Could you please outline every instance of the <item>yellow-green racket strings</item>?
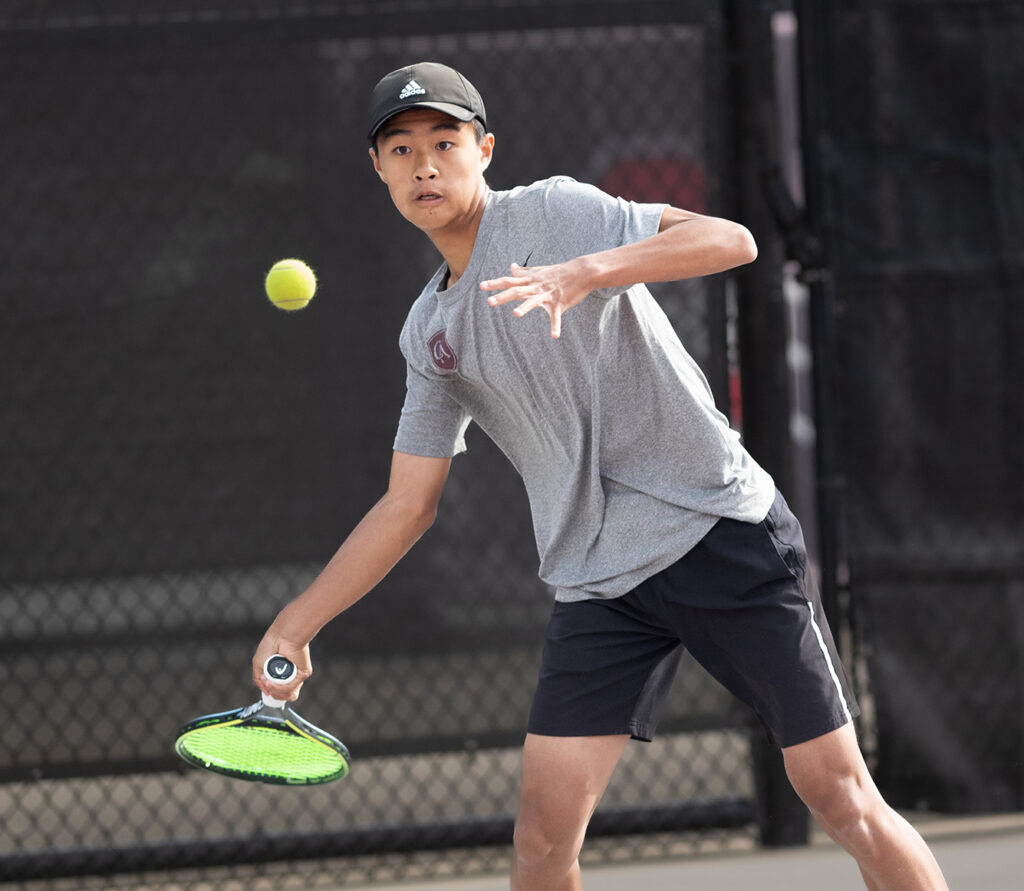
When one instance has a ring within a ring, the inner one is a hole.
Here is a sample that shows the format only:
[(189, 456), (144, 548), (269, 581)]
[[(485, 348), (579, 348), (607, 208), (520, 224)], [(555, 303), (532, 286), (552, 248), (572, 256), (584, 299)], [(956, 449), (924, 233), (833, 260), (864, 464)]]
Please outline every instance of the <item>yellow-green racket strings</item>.
[(283, 779), (288, 782), (317, 782), (344, 776), (348, 769), (347, 762), (341, 754), (331, 747), (300, 731), (292, 733), (266, 727), (227, 724), (199, 728), (185, 735), (178, 743), (178, 748), (206, 768), (246, 774), (258, 777)]

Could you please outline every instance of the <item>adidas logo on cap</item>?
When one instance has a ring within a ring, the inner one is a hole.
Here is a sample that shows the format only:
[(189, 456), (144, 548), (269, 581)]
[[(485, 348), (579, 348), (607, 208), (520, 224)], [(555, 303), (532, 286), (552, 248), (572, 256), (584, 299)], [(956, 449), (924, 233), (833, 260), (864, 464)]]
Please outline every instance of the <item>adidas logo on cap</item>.
[(415, 95), (421, 95), (426, 94), (426, 90), (422, 87), (414, 80), (410, 80), (402, 89), (399, 95), (399, 99), (405, 99)]

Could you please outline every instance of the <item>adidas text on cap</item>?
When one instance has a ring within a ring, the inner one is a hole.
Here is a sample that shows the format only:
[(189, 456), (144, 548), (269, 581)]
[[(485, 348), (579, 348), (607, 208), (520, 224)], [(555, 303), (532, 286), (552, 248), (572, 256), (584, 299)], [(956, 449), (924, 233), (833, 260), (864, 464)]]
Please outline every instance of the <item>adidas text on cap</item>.
[(434, 62), (422, 62), (399, 69), (384, 76), (373, 90), (370, 105), (368, 138), (372, 141), (380, 128), (390, 117), (409, 108), (422, 107), (435, 109), (462, 121), (470, 121), (477, 117), (486, 128), (485, 108), (480, 94), (467, 79), (450, 67)]

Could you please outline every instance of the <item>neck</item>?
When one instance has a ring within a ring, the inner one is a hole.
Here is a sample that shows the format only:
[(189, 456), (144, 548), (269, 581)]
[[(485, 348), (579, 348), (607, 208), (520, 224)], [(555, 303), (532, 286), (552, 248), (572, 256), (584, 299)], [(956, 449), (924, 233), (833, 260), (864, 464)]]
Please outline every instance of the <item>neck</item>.
[(469, 264), (486, 204), (487, 186), (483, 183), (471, 210), (465, 216), (441, 230), (429, 232), (428, 236), (443, 258), (448, 268), (448, 279), (447, 286), (454, 284), (465, 272)]

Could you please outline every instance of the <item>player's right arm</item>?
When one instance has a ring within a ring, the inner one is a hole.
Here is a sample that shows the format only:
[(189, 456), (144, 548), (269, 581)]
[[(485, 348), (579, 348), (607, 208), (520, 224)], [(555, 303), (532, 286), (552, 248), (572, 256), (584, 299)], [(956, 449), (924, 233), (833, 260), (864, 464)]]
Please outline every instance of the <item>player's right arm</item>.
[[(370, 510), (353, 530), (320, 574), (304, 592), (282, 609), (264, 636), (253, 658), (253, 678), (257, 686), (279, 698), (295, 698), (302, 683), (312, 673), (308, 645), (320, 629), (377, 585), (433, 523), (452, 459), (415, 456), (395, 451), (393, 457), (387, 492)], [(263, 678), (263, 665), (268, 657), (278, 652), (295, 663), (298, 671), (295, 685), (270, 688)]]

